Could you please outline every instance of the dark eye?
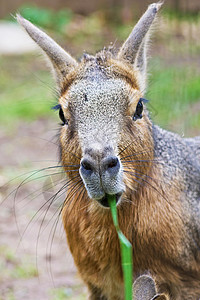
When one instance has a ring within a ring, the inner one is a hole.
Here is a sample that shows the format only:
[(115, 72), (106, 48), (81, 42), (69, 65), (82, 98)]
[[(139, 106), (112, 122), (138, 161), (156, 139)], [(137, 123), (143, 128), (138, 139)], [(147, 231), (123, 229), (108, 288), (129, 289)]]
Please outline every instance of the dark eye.
[(66, 120), (62, 109), (60, 106), (59, 111), (59, 116), (62, 122), (62, 126), (63, 125), (67, 124), (67, 120)]
[(65, 117), (64, 114), (64, 113), (60, 104), (55, 105), (57, 106), (52, 107), (53, 110), (59, 110), (59, 116), (62, 122), (61, 125), (69, 124), (68, 123), (68, 122)]
[(136, 107), (136, 108), (135, 112), (133, 116), (133, 120), (136, 121), (137, 119), (141, 119), (142, 117), (143, 107), (142, 98), (140, 98)]

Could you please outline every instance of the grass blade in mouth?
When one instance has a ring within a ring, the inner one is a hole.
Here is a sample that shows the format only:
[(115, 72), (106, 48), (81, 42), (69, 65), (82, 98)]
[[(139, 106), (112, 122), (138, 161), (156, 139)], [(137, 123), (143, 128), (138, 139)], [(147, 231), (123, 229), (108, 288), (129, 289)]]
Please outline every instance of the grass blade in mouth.
[(115, 195), (108, 195), (108, 202), (110, 207), (114, 225), (115, 225), (120, 242), (121, 254), (121, 260), (123, 273), (124, 281), (124, 286), (125, 300), (133, 300), (132, 289), (132, 246), (131, 244), (121, 231), (119, 227), (118, 220), (116, 202)]

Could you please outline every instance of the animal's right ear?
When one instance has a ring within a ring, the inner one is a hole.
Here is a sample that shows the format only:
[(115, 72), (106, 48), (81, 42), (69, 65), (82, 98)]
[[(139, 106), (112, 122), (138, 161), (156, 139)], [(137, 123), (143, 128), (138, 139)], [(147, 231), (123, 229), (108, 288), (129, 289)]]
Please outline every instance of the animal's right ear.
[(43, 50), (50, 60), (53, 66), (53, 69), (55, 73), (57, 82), (58, 82), (58, 85), (61, 89), (63, 79), (66, 75), (78, 65), (77, 61), (73, 58), (62, 48), (51, 38), (45, 33), (30, 22), (22, 17), (21, 15), (17, 14), (16, 18), (19, 24), (21, 24), (29, 35), (40, 47)]

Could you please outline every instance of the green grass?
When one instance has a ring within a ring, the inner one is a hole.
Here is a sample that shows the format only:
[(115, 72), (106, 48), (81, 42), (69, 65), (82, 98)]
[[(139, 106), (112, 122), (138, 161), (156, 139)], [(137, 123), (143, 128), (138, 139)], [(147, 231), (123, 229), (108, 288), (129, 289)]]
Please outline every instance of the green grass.
[(56, 288), (53, 290), (52, 290), (50, 294), (51, 294), (51, 299), (54, 300), (62, 300), (69, 299), (69, 296), (70, 298), (73, 294), (73, 290), (69, 288), (62, 287), (60, 288)]
[(54, 113), (50, 109), (55, 102), (54, 91), (52, 87), (53, 86), (52, 81), (53, 82), (50, 72), (47, 72), (46, 68), (43, 63), (41, 68), (41, 58), (34, 56), (25, 56), (23, 57), (1, 57), (0, 60), (1, 67), (0, 74), (1, 89), (0, 90), (0, 103), (1, 107), (0, 112), (0, 124), (11, 128), (16, 126), (16, 122), (23, 120), (32, 121), (38, 118), (46, 117)]
[[(50, 291), (50, 299), (53, 300), (74, 300), (72, 299), (80, 300), (84, 300), (86, 299), (86, 295), (85, 292), (84, 292), (80, 294), (79, 287), (68, 288), (64, 287), (59, 287), (61, 288), (56, 288)], [(78, 294), (75, 293), (79, 292), (78, 293)]]
[[(29, 20), (35, 24), (35, 25), (55, 31), (60, 33), (64, 33), (66, 29), (66, 26), (70, 23), (73, 16), (73, 14), (71, 10), (67, 8), (64, 8), (58, 11), (55, 11), (50, 9), (38, 7), (37, 5), (32, 3), (33, 4), (25, 4), (18, 8), (18, 12), (25, 18)], [(15, 22), (14, 18), (10, 15), (9, 16), (8, 14), (7, 19)]]
[[(151, 114), (152, 119), (157, 123), (166, 128), (171, 124), (175, 123), (179, 118), (181, 123), (193, 123), (194, 116), (199, 120), (199, 113), (194, 111), (193, 107), (195, 103), (200, 101), (200, 72), (194, 67), (185, 66), (167, 65), (158, 60), (154, 60), (151, 64), (151, 73), (149, 77), (149, 90), (146, 96), (146, 98), (150, 100), (149, 107)], [(186, 114), (186, 118), (182, 119), (182, 115)], [(197, 123), (199, 124), (198, 120)]]
[(184, 21), (191, 22), (196, 22), (200, 20), (200, 14), (198, 10), (191, 12), (193, 11), (185, 10), (187, 11), (176, 10), (170, 9), (165, 7), (163, 10), (163, 15), (168, 18), (172, 20)]
[(13, 291), (11, 290), (13, 289), (8, 289), (6, 293), (6, 295), (2, 296), (0, 294), (0, 300), (6, 300), (4, 299), (9, 300), (15, 300), (16, 298)]
[(36, 267), (31, 263), (27, 261), (24, 261), (21, 265), (17, 265), (13, 271), (11, 275), (13, 278), (20, 279), (26, 279), (39, 276), (38, 275), (38, 272)]
[(7, 280), (16, 279), (20, 279), (18, 278), (25, 279), (35, 277), (39, 276), (38, 275), (37, 269), (35, 265), (30, 262), (30, 258), (26, 257), (23, 257), (23, 259), (19, 259), (13, 251), (12, 249), (11, 249), (7, 246), (2, 245), (0, 248), (0, 280), (6, 278)]
[(5, 284), (6, 288), (2, 290), (0, 290), (0, 300), (13, 300), (17, 299), (16, 292), (15, 294), (13, 283), (11, 282), (21, 280), (23, 281), (27, 279), (29, 280), (30, 279), (38, 276), (38, 272), (36, 267), (34, 263), (31, 262), (31, 258), (27, 255), (19, 257), (10, 246), (5, 245), (1, 244), (3, 245), (0, 245), (0, 278), (1, 286), (3, 286), (3, 282), (11, 283), (9, 285)]

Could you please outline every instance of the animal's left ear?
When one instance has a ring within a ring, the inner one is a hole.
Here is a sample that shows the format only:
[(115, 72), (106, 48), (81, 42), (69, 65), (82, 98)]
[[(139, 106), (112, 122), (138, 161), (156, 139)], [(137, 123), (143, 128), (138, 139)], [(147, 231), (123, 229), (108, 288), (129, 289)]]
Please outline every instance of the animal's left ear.
[(139, 80), (140, 88), (143, 92), (146, 87), (146, 74), (147, 56), (146, 54), (148, 41), (149, 37), (150, 29), (156, 17), (157, 13), (162, 5), (162, 1), (157, 3), (154, 3), (150, 5), (144, 14), (140, 19), (133, 29), (127, 40), (124, 43), (118, 53), (117, 58), (127, 63), (139, 71)]

